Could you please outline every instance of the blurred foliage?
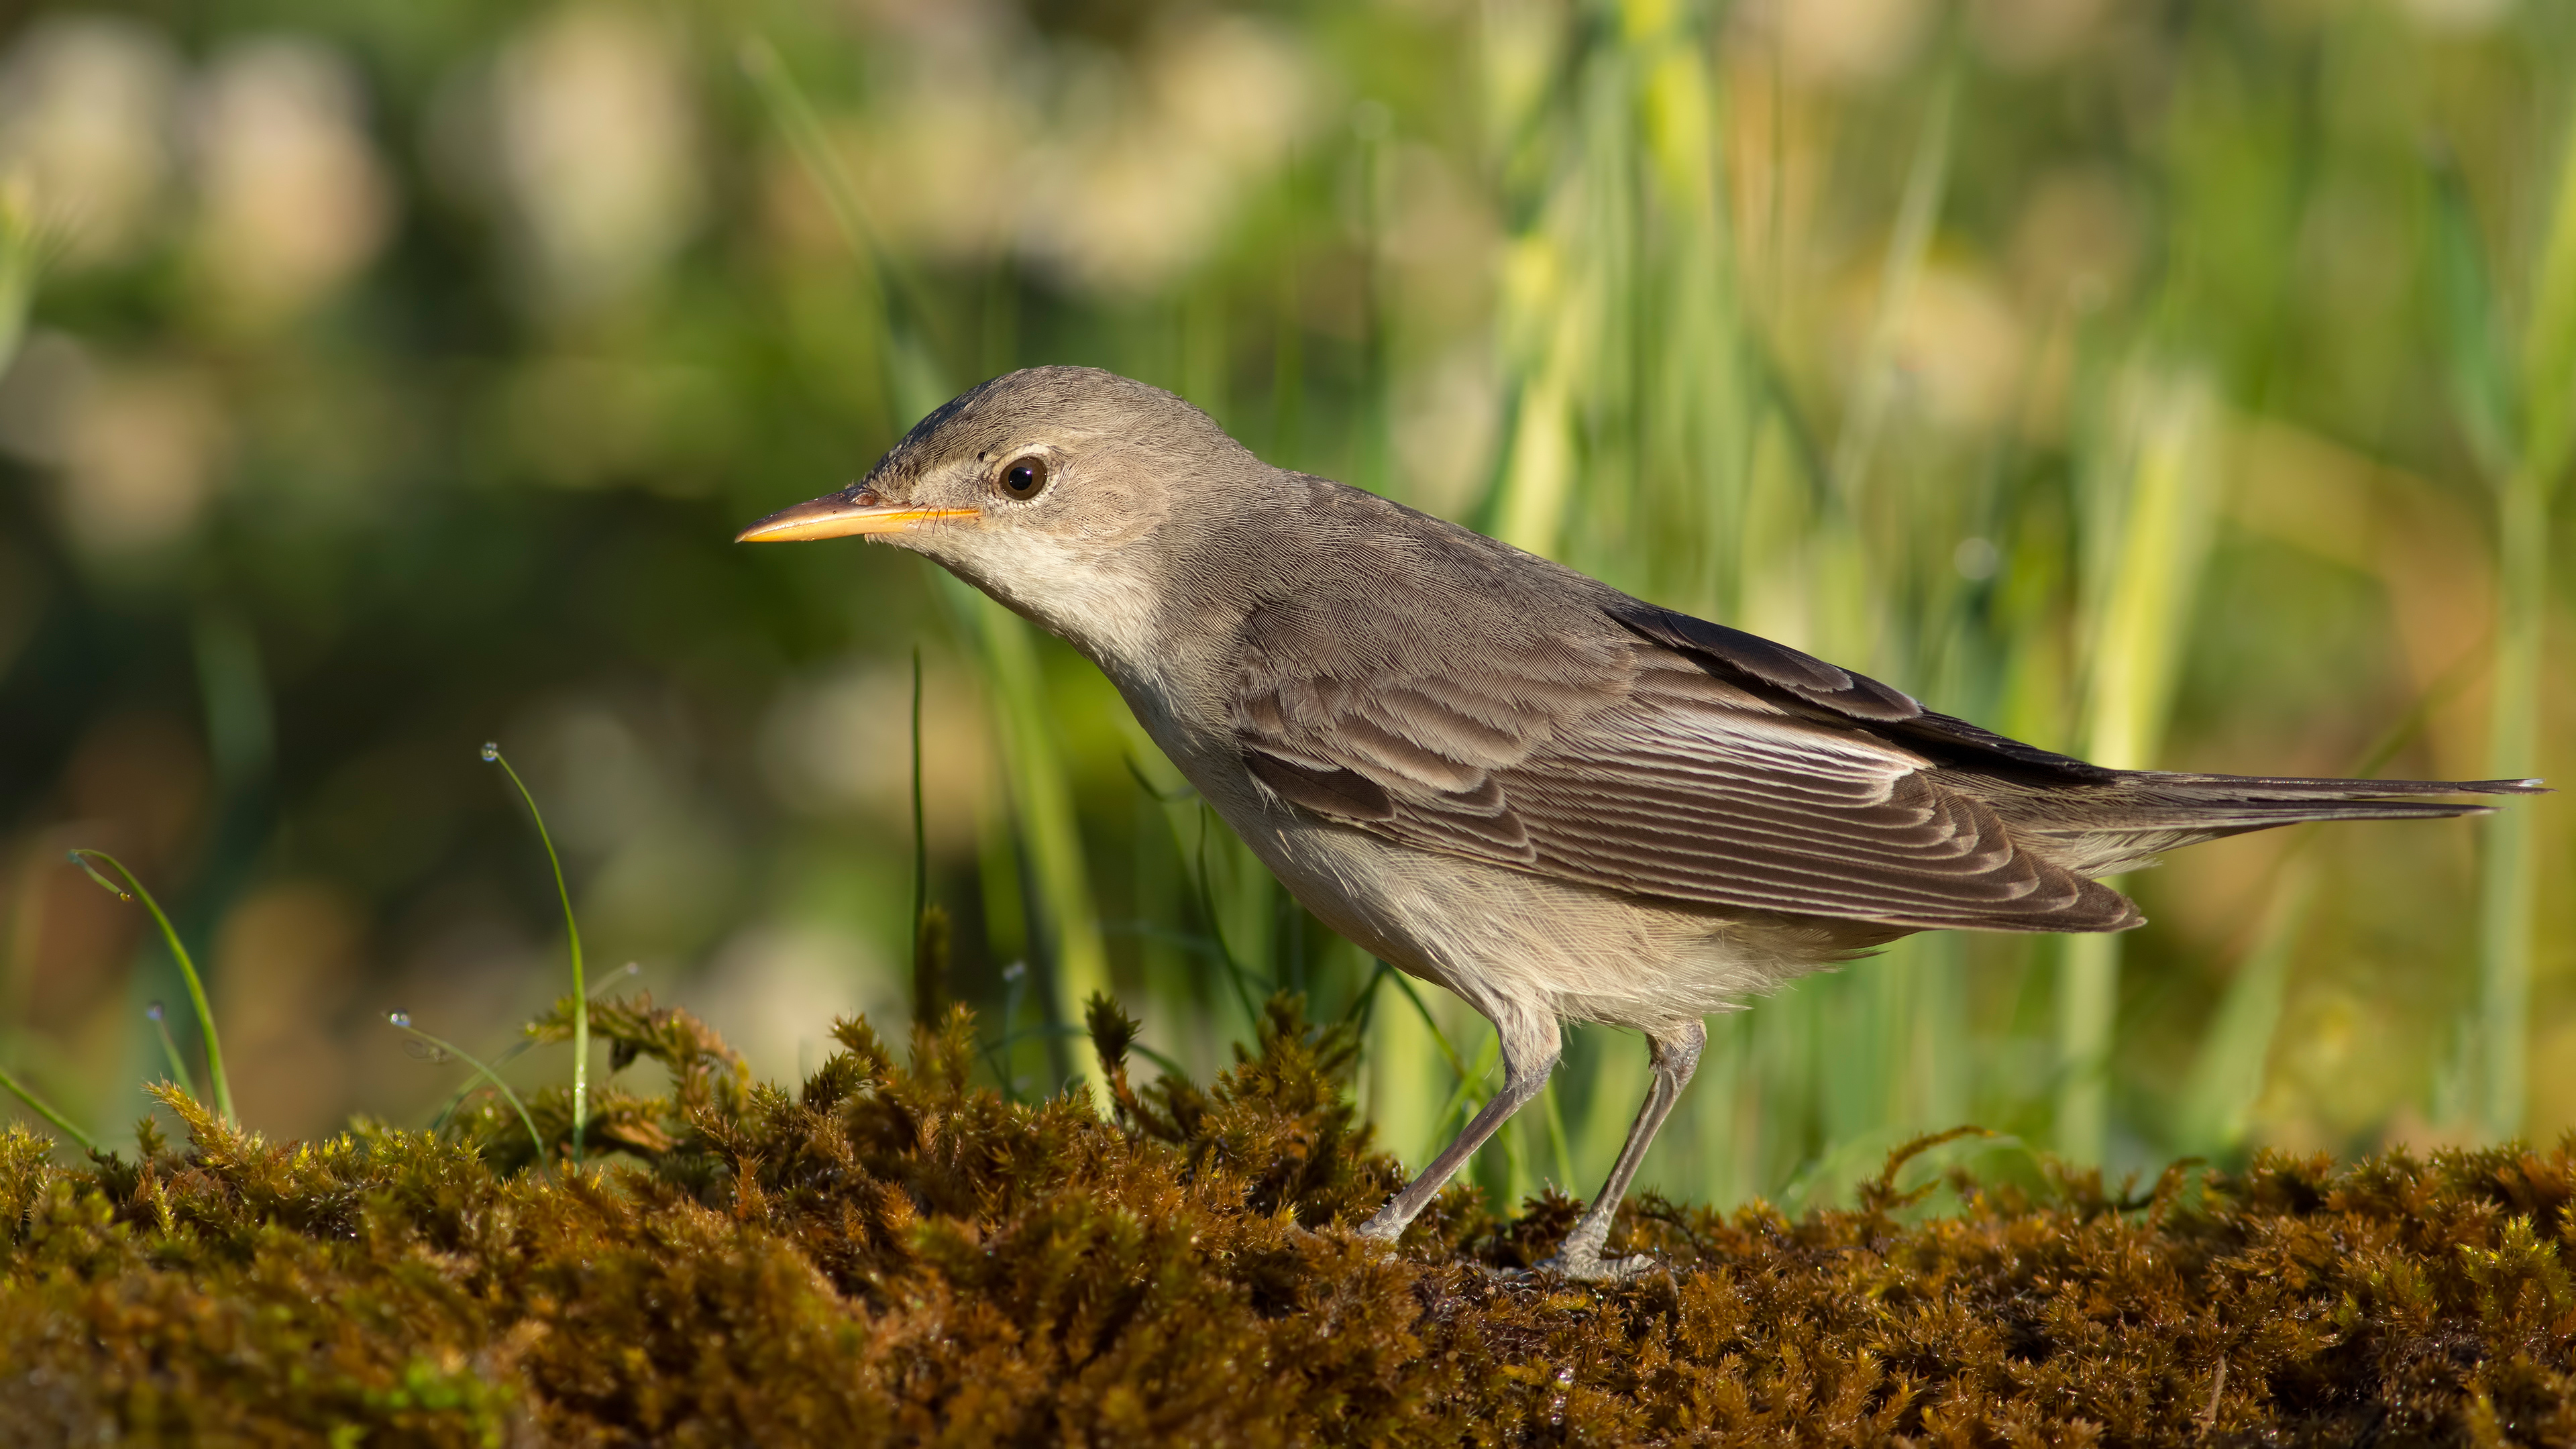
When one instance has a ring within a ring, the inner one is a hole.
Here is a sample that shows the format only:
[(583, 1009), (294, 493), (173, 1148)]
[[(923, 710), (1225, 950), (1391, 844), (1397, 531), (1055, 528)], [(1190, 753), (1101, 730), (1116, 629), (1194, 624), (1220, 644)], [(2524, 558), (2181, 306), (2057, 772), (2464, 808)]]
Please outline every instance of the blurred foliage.
[[(0, 1370), (14, 1386), (0, 1444), (395, 1438), (408, 1443), (1499, 1443), (1952, 1444), (2561, 1443), (2576, 1433), (2576, 1145), (2378, 1156), (2349, 1167), (2266, 1153), (2239, 1175), (2168, 1172), (2144, 1197), (2107, 1190), (2098, 1174), (2051, 1172), (2035, 1191), (1922, 1172), (1919, 1141), (1891, 1155), (1849, 1210), (1720, 1212), (1649, 1198), (1622, 1214), (1620, 1237), (1671, 1271), (1608, 1289), (1515, 1272), (1570, 1227), (1576, 1204), (1552, 1192), (1505, 1219), (1453, 1186), (1393, 1253), (1343, 1232), (1401, 1177), (1345, 1100), (1352, 1041), (1279, 997), (1265, 1006), (1258, 1043), (1204, 1089), (1168, 1074), (1136, 1091), (1122, 1059), (1136, 1025), (1103, 999), (1090, 1015), (1120, 1105), (1112, 1123), (1068, 1095), (1026, 1104), (976, 1085), (977, 1026), (965, 1010), (914, 1034), (908, 1068), (863, 1020), (836, 1023), (837, 1050), (796, 1091), (687, 1088), (634, 1107), (664, 1133), (629, 1159), (556, 1178), (509, 1172), (457, 1141), (369, 1124), (319, 1143), (284, 1145), (238, 1131), (175, 1091), (190, 1143), (60, 1169), (40, 1137), (0, 1128)], [(596, 1021), (620, 1059), (728, 1060), (730, 1053), (681, 1014), (616, 1001)], [(1958, 1194), (1955, 1213), (1925, 1216), (1935, 1191)]]
[[(941, 988), (984, 1023), (975, 1079), (1024, 1100), (1094, 1070), (1076, 1016), (1093, 988), (1140, 1004), (1147, 1049), (1206, 1079), (1282, 988), (1357, 1032), (1359, 1096), (1382, 1141), (1419, 1164), (1484, 1091), (1480, 1022), (1331, 940), (1185, 794), (1090, 668), (888, 550), (732, 548), (741, 522), (854, 477), (932, 401), (1009, 366), (1092, 362), (1184, 392), (1262, 453), (1485, 527), (1657, 598), (1797, 643), (2037, 743), (2195, 769), (2549, 774), (2570, 731), (2560, 512), (2571, 266), (2571, 11), (2539, 0), (1739, 0), (1436, 0), (1223, 6), (1167, 0), (671, 4), (237, 0), (8, 10), (0, 47), (0, 313), (33, 296), (0, 405), (0, 1058), (81, 1123), (132, 1121), (162, 1054), (144, 1009), (182, 986), (137, 920), (60, 863), (68, 847), (112, 849), (158, 891), (207, 974), (244, 1123), (281, 1136), (326, 1134), (354, 1113), (425, 1122), (457, 1081), (400, 1051), (394, 1008), (479, 1051), (555, 998), (560, 924), (536, 850), (474, 748), (498, 736), (549, 807), (595, 963), (631, 962), (775, 1079), (809, 1074), (835, 1013), (904, 1020), (916, 993), (907, 654), (919, 644), (928, 898), (949, 914)], [(1710, 1056), (1642, 1179), (1683, 1201), (1833, 1201), (1899, 1140), (1970, 1120), (2113, 1164), (2560, 1132), (2576, 1121), (2576, 917), (2565, 806), (2541, 799), (2498, 828), (2377, 825), (2226, 841), (2134, 882), (2155, 925), (2113, 946), (1924, 938), (1713, 1023)], [(1640, 1043), (1581, 1028), (1555, 1091), (1475, 1167), (1496, 1201), (1598, 1181), (1645, 1081)], [(533, 1102), (570, 1075), (553, 1047), (500, 1067)]]

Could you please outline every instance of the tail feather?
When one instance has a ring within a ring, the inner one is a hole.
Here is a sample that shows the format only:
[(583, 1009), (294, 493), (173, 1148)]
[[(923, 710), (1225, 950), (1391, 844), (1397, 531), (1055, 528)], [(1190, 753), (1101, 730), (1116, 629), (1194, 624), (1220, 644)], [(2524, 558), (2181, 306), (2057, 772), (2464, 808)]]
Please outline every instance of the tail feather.
[(2492, 813), (2496, 806), (2466, 800), (2419, 797), (2475, 795), (2504, 796), (2548, 793), (2540, 780), (2429, 781), (2237, 776), (2138, 771), (2119, 773), (2101, 784), (2025, 791), (2008, 786), (1979, 791), (2050, 859), (2084, 875), (2107, 875), (2141, 867), (2163, 851), (2233, 835), (2312, 821), (2441, 818)]
[(2134, 831), (2205, 829), (2228, 833), (2317, 820), (2440, 818), (2491, 813), (2497, 807), (2472, 801), (2408, 798), (2427, 796), (2546, 794), (2540, 780), (2432, 781), (2233, 776), (2142, 771), (2125, 773), (2102, 793), (2101, 803), (2113, 806), (2090, 825), (2093, 830)]
[(2551, 793), (2540, 779), (2460, 781), (2389, 780), (2306, 777), (2271, 777), (2153, 771), (2128, 771), (2118, 776), (2122, 782), (2148, 789), (2174, 789), (2250, 797), (2361, 799), (2388, 796), (2480, 794), (2487, 795), (2525, 795)]

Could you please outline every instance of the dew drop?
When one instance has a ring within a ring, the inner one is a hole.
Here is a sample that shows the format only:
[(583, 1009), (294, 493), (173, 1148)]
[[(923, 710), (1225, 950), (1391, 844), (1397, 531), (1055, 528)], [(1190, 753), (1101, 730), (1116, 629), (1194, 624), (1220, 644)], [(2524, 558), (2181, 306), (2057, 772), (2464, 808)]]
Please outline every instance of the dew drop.
[(496, 742), (486, 742), (481, 746), (480, 757), (486, 763), (497, 762), (500, 758), (500, 750)]
[(388, 1021), (397, 1028), (409, 1029), (413, 1023), (409, 1012), (400, 1010), (388, 1012)]
[(154, 1000), (149, 1003), (145, 1014), (148, 1020), (157, 1023), (164, 1019), (164, 1003), (158, 1000)]

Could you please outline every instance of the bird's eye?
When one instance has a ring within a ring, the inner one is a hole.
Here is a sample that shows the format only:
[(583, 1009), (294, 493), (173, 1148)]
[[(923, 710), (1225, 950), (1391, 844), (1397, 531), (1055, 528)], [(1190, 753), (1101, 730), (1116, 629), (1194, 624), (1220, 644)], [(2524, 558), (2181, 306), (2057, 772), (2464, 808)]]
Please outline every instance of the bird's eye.
[(1033, 455), (1025, 455), (1014, 459), (1004, 466), (998, 477), (998, 485), (1003, 492), (1014, 499), (1024, 500), (1035, 498), (1046, 486), (1050, 477), (1050, 467), (1044, 458)]

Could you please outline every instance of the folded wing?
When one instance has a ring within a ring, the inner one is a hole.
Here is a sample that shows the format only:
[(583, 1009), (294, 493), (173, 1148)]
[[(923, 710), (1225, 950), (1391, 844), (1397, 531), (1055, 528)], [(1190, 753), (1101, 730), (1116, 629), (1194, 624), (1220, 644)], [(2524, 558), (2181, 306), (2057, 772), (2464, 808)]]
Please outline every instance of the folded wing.
[[(1382, 601), (1341, 612), (1310, 600), (1268, 609), (1248, 622), (1233, 713), (1237, 737), (1252, 773), (1290, 804), (1403, 843), (1614, 890), (1701, 904), (1931, 927), (2084, 931), (2122, 929), (2140, 920), (2125, 897), (2026, 850), (1984, 800), (1945, 784), (1934, 760), (1873, 730), (1925, 717), (1919, 705), (1887, 687), (1733, 630), (1714, 640), (1742, 655), (1741, 677), (1631, 623), (1574, 642), (1466, 656), (1419, 622), (1390, 624)], [(1331, 657), (1350, 677), (1314, 678), (1295, 661)], [(1412, 631), (1385, 648), (1388, 629)], [(1313, 649), (1322, 634), (1341, 647)]]

